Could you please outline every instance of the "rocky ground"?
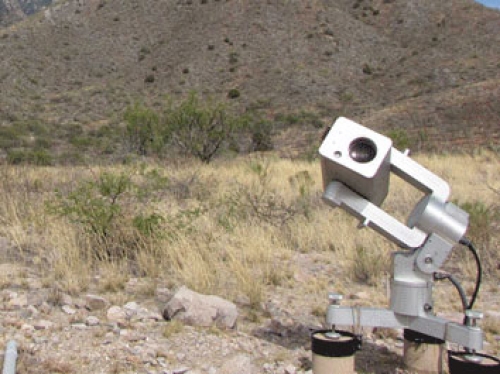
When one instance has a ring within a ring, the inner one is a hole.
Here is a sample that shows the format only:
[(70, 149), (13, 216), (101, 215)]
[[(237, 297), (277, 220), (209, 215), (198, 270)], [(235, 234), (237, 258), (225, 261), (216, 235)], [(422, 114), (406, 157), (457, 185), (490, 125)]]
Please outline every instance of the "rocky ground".
[[(118, 293), (96, 294), (90, 289), (81, 295), (71, 296), (46, 285), (29, 269), (6, 263), (0, 265), (0, 270), (5, 280), (0, 295), (0, 346), (4, 349), (8, 340), (14, 339), (19, 346), (18, 373), (109, 373), (192, 374), (207, 373), (212, 374), (271, 373), (288, 374), (311, 373), (310, 331), (321, 327), (322, 311), (315, 312), (311, 305), (324, 303), (305, 287), (318, 273), (335, 274), (331, 264), (314, 255), (297, 254), (292, 260), (301, 265), (300, 270), (294, 276), (305, 292), (299, 288), (281, 287), (274, 290), (258, 308), (252, 308), (243, 300), (234, 304), (219, 298), (185, 297), (195, 304), (193, 311), (182, 305), (164, 313), (176, 292), (160, 285), (149, 295), (144, 294), (146, 281), (134, 278), (129, 280), (124, 290)], [(365, 331), (362, 350), (356, 355), (356, 366), (358, 373), (410, 373), (402, 368), (402, 331)], [(370, 289), (353, 287), (353, 293), (347, 296), (350, 301), (368, 305), (377, 300)], [(498, 303), (492, 302), (492, 309), (498, 310)], [(489, 344), (485, 347), (491, 351), (495, 348)], [(493, 286), (490, 295), (497, 295)], [(168, 322), (163, 316), (172, 317)]]

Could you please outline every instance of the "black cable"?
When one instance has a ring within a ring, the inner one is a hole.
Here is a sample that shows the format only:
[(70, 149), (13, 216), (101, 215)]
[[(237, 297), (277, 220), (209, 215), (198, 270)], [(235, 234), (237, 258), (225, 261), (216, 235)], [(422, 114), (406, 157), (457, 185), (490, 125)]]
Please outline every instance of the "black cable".
[(468, 306), (467, 297), (465, 292), (463, 288), (455, 277), (448, 273), (434, 273), (434, 278), (435, 280), (439, 280), (448, 279), (454, 285), (458, 292), (460, 296), (462, 304), (464, 314)]
[(475, 288), (471, 297), (471, 299), (466, 309), (472, 309), (478, 295), (482, 279), (482, 268), (478, 254), (476, 249), (471, 241), (464, 237), (460, 240), (460, 244), (461, 244), (467, 247), (473, 255), (477, 266), (476, 281)]

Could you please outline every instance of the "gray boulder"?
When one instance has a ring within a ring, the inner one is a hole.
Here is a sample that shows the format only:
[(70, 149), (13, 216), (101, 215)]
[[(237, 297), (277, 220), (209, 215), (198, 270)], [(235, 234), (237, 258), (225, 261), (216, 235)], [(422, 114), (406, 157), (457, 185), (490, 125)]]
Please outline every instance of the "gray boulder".
[(184, 286), (182, 286), (167, 303), (163, 311), (163, 317), (167, 320), (177, 319), (189, 325), (207, 327), (214, 325), (223, 328), (235, 328), (238, 315), (236, 304), (216, 296), (199, 294), (191, 290)]

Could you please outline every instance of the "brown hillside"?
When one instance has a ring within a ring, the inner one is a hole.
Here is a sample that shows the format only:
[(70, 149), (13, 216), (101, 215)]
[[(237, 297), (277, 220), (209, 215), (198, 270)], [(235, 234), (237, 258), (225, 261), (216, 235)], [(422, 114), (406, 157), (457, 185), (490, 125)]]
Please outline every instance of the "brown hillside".
[[(470, 0), (420, 1), (375, 0), (247, 1), (185, 0), (81, 1), (60, 2), (28, 19), (0, 31), (0, 50), (3, 57), (0, 63), (0, 122), (7, 125), (26, 120), (60, 126), (79, 124), (94, 128), (110, 122), (120, 122), (124, 108), (137, 99), (161, 106), (165, 95), (180, 96), (194, 90), (225, 100), (230, 89), (238, 89), (242, 96), (232, 101), (242, 110), (249, 106), (265, 107), (270, 116), (276, 112), (291, 112), (302, 109), (319, 113), (327, 123), (340, 114), (362, 120), (379, 129), (415, 127), (418, 134), (420, 126), (433, 127), (433, 134), (423, 136), (422, 148), (433, 148), (434, 132), (451, 139), (475, 128), (475, 111), (481, 114), (481, 130), (474, 144), (492, 144), (488, 134), (498, 134), (500, 101), (497, 88), (500, 75), (500, 12), (486, 9)], [(448, 113), (438, 121), (434, 121), (435, 113)], [(489, 112), (479, 108), (493, 108)]]

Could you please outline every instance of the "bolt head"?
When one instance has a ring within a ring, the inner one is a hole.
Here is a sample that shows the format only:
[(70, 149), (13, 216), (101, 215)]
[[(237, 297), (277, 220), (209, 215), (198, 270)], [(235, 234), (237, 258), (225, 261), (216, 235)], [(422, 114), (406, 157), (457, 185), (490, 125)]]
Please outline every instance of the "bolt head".
[(331, 304), (339, 304), (342, 299), (343, 301), (343, 295), (335, 293), (329, 293), (328, 295), (328, 299)]
[(483, 312), (478, 310), (473, 310), (469, 309), (465, 311), (466, 318), (479, 320), (483, 319), (484, 315), (484, 313)]
[(338, 333), (334, 331), (330, 332), (328, 332), (324, 334), (325, 337), (332, 340), (339, 340), (341, 337), (342, 336)]

